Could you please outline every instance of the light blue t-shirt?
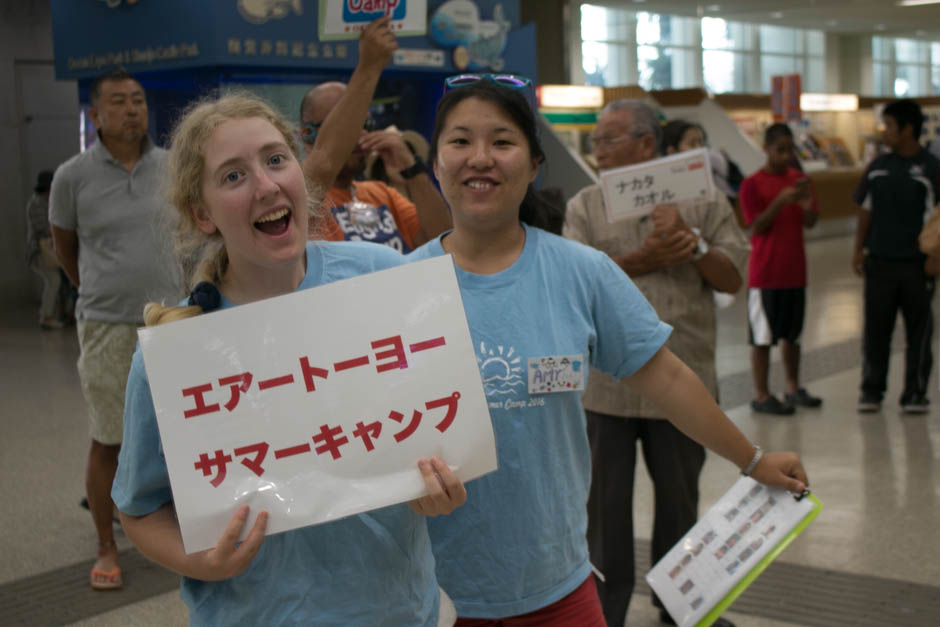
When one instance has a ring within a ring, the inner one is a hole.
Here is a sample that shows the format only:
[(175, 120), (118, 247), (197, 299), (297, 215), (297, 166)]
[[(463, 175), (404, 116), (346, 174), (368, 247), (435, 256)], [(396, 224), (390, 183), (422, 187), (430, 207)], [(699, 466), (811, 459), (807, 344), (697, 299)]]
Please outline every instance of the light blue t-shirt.
[[(183, 577), (180, 592), (189, 609), (192, 625), (270, 625), (401, 626), (436, 626), (440, 596), (425, 520), (404, 503), (327, 523), (268, 536), (246, 573), (224, 581), (208, 582)], [(139, 348), (135, 353), (127, 385), (123, 443), (111, 495), (121, 512), (136, 516), (150, 514), (173, 499), (142, 355)], [(307, 272), (298, 290), (403, 264), (404, 258), (390, 248), (373, 244), (317, 242), (307, 245)], [(328, 320), (317, 321), (317, 312), (302, 314), (320, 324), (330, 324)], [(223, 307), (233, 305), (223, 300)]]
[[(591, 365), (618, 378), (633, 374), (662, 347), (671, 331), (621, 269), (600, 251), (527, 226), (525, 246), (518, 260), (506, 270), (492, 275), (477, 275), (455, 268), (494, 428), (499, 469), (467, 484), (467, 503), (448, 516), (428, 520), (440, 585), (451, 596), (461, 617), (497, 618), (519, 615), (545, 607), (575, 590), (591, 573), (586, 541), (587, 503), (590, 475), (590, 453), (580, 392), (528, 394), (528, 358), (582, 356)], [(445, 254), (438, 237), (407, 256), (412, 261)]]

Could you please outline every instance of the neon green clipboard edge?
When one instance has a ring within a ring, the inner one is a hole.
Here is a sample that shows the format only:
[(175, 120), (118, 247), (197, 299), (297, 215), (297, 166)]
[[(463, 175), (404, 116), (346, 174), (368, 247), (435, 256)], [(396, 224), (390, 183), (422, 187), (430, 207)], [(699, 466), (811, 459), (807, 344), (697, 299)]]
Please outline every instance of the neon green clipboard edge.
[(815, 507), (753, 568), (742, 579), (736, 586), (697, 623), (695, 627), (708, 627), (724, 612), (783, 551), (793, 540), (803, 532), (806, 528), (818, 515), (822, 509), (822, 502), (811, 492), (805, 497), (814, 503)]

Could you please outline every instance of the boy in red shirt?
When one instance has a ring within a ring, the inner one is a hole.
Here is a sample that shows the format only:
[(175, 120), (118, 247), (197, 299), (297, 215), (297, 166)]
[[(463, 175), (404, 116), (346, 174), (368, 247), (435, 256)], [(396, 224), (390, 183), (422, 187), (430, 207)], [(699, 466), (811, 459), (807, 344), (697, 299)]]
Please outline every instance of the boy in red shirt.
[[(786, 124), (779, 123), (769, 126), (765, 133), (764, 149), (768, 157), (765, 166), (742, 182), (739, 199), (743, 217), (751, 229), (752, 250), (748, 270), (748, 333), (752, 351), (752, 370), (757, 396), (752, 402), (752, 409), (758, 412), (782, 415), (794, 414), (795, 406), (818, 407), (823, 401), (811, 395), (799, 385), (800, 338), (805, 312), (806, 263), (802, 227), (812, 227), (818, 218), (818, 208), (810, 182), (804, 173), (794, 168), (794, 146), (792, 132)], [(769, 348), (780, 340), (787, 387), (783, 402), (768, 390)]]

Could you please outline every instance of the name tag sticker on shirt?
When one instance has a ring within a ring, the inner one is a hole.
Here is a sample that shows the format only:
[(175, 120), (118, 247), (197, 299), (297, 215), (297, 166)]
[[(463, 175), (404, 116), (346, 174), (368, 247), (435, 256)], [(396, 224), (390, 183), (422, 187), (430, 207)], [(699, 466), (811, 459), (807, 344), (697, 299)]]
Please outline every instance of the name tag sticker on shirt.
[(579, 391), (583, 390), (585, 386), (585, 369), (583, 354), (571, 355), (539, 357), (528, 358), (528, 394), (537, 394)]

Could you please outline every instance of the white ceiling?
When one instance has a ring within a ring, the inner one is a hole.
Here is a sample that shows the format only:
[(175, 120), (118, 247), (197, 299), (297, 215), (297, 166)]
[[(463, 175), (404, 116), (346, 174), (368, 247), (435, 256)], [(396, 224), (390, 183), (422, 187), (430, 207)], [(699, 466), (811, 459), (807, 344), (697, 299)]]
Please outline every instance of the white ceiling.
[(940, 4), (910, 7), (898, 6), (897, 0), (631, 0), (609, 1), (601, 0), (595, 3), (655, 13), (704, 17), (719, 17), (727, 20), (821, 29), (830, 32), (878, 34), (940, 40)]

